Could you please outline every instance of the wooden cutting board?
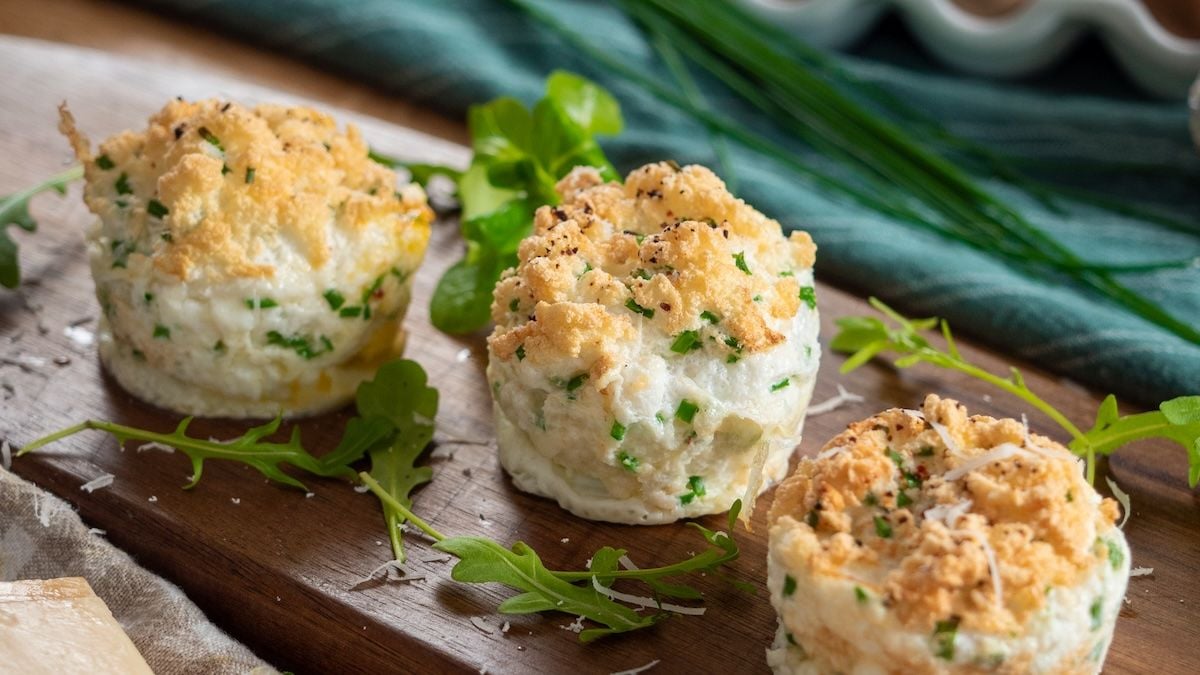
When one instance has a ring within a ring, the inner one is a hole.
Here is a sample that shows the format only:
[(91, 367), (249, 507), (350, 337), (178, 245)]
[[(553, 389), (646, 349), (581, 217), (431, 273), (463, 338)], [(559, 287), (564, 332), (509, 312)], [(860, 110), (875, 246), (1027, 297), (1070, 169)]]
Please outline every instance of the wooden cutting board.
[[(279, 668), (301, 672), (611, 672), (661, 660), (654, 672), (766, 672), (764, 654), (776, 622), (765, 591), (765, 507), (757, 511), (754, 532), (738, 532), (744, 553), (731, 572), (760, 587), (749, 596), (716, 579), (702, 580), (708, 614), (675, 618), (649, 631), (584, 646), (565, 628), (572, 616), (500, 617), (493, 608), (512, 592), (496, 585), (464, 586), (449, 581), (450, 562), (413, 536), (409, 567), (424, 581), (359, 581), (390, 557), (377, 501), (340, 481), (310, 480), (314, 496), (271, 485), (251, 469), (211, 462), (198, 489), (180, 490), (191, 470), (183, 456), (126, 449), (92, 431), (14, 461), (14, 471), (75, 504), (83, 518), (143, 564), (179, 585), (216, 623)], [(0, 290), (0, 438), (17, 445), (91, 417), (169, 431), (179, 418), (134, 400), (101, 371), (93, 349), (76, 340), (96, 328), (97, 309), (81, 236), (90, 221), (76, 185), (67, 197), (40, 196), (33, 209), (42, 227), (36, 234), (13, 233), (20, 242), (25, 284), (18, 292)], [(0, 37), (0, 60), (6, 71), (0, 106), (0, 194), (17, 190), (59, 170), (70, 161), (66, 144), (55, 131), (55, 104), (66, 99), (93, 140), (125, 128), (138, 128), (168, 97), (226, 97), (245, 102), (292, 102), (295, 98), (237, 82), (35, 41)], [(1147, 444), (1114, 457), (1108, 469), (1132, 496), (1135, 514), (1126, 529), (1137, 565), (1155, 568), (1153, 576), (1132, 579), (1106, 672), (1193, 673), (1200, 662), (1200, 508), (1184, 481), (1186, 460), (1175, 446)], [(527, 541), (552, 568), (581, 568), (596, 548), (608, 544), (628, 548), (633, 561), (647, 565), (678, 560), (702, 544), (690, 527), (605, 525), (575, 519), (551, 502), (517, 492), (497, 464), (493, 446), (441, 444), (431, 460), (436, 479), (416, 495), (415, 509), (444, 532)], [(438, 437), (493, 442), (483, 335), (450, 338), (428, 325), (428, 302), (433, 284), (461, 250), (455, 221), (438, 222), (407, 319), (410, 357), (422, 363), (442, 395)], [(849, 422), (890, 406), (915, 407), (929, 391), (963, 400), (973, 412), (1012, 416), (1028, 413), (1036, 430), (1060, 436), (1053, 425), (1017, 402), (978, 383), (923, 367), (903, 372), (878, 364), (839, 378), (840, 357), (827, 350), (813, 401), (833, 396), (839, 383), (867, 400), (809, 420), (801, 453), (811, 454)], [(372, 147), (406, 159), (463, 165), (470, 155), (465, 148), (347, 112), (332, 110), (343, 121), (359, 124)], [(1089, 425), (1099, 398), (1078, 387), (1025, 366), (1028, 383), (1076, 421)], [(299, 422), (306, 447), (320, 453), (335, 446), (346, 412)], [(832, 318), (869, 311), (861, 298), (819, 285), (824, 337), (832, 335)], [(233, 437), (245, 431), (245, 423), (201, 419), (192, 428), (200, 436)], [(963, 353), (998, 372), (1003, 361), (963, 340)], [(116, 474), (113, 486), (88, 495), (79, 486), (104, 473)]]

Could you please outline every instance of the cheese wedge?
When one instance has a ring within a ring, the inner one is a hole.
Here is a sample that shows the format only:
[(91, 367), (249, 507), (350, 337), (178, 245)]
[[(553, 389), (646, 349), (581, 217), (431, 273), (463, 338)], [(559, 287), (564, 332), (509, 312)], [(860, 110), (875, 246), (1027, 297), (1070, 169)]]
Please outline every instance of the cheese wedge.
[(153, 673), (101, 599), (96, 596), (84, 578), (61, 578), (59, 579), (0, 582), (0, 661), (0, 674), (28, 675), (72, 673), (139, 675)]

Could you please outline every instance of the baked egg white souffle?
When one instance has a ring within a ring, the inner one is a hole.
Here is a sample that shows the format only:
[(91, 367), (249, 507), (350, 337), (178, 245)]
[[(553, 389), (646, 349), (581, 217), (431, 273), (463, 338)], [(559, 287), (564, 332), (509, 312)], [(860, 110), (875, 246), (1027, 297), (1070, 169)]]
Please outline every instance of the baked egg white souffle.
[(308, 108), (261, 105), (251, 108), (228, 102), (175, 100), (151, 117), (144, 132), (125, 131), (103, 142), (95, 154), (64, 105), (60, 125), (85, 169), (85, 203), (99, 219), (86, 235), (89, 257), (100, 307), (99, 353), (104, 366), (123, 387), (145, 401), (183, 414), (252, 418), (313, 413), (345, 404), (363, 379), (402, 349), (401, 321), (409, 301), (412, 275), (421, 261), (428, 240), (432, 215), (420, 186), (397, 187), (395, 173), (369, 159), (367, 146), (353, 125), (341, 133), (332, 117)]
[(632, 171), (624, 184), (604, 183), (596, 169), (577, 168), (557, 185), (563, 203), (537, 210), (533, 234), (520, 244), (518, 267), (506, 271), (495, 289), (487, 374), (493, 395), (500, 461), (520, 489), (551, 498), (580, 517), (616, 522), (649, 524), (726, 511), (737, 498), (759, 493), (783, 477), (801, 432), (820, 357), (813, 269), (816, 247), (805, 232), (783, 233), (781, 226), (728, 192), (723, 182), (706, 167), (657, 163)]
[(1084, 478), (1079, 460), (1060, 444), (1030, 432), (1020, 421), (968, 415), (962, 404), (929, 395), (921, 412), (893, 409), (849, 426), (814, 458), (805, 458), (778, 490), (769, 520), (768, 587), (781, 624), (775, 644), (766, 655), (776, 674), (1019, 673), (1068, 674), (1100, 672), (1129, 580), (1130, 551), (1115, 521), (1119, 511), (1113, 499), (1102, 499)]

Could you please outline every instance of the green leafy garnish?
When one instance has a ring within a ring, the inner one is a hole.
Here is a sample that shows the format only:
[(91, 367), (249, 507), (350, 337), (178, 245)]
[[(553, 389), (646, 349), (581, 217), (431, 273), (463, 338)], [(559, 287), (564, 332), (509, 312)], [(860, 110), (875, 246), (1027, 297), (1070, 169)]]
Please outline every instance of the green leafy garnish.
[(293, 350), (305, 360), (310, 360), (332, 351), (334, 347), (331, 341), (324, 335), (318, 337), (319, 347), (314, 347), (311, 338), (297, 335), (289, 337), (284, 335), (277, 331), (272, 330), (267, 333), (267, 344)]
[[(465, 583), (501, 583), (521, 592), (498, 605), (501, 613), (516, 614), (557, 611), (584, 617), (603, 627), (582, 630), (579, 640), (588, 642), (603, 636), (651, 627), (666, 617), (665, 604), (657, 600), (660, 611), (645, 617), (601, 592), (620, 579), (646, 583), (659, 596), (695, 600), (703, 597), (695, 587), (668, 580), (691, 573), (708, 573), (736, 560), (740, 554), (739, 548), (729, 533), (710, 530), (696, 523), (687, 524), (699, 531), (709, 545), (707, 549), (675, 564), (659, 567), (636, 569), (618, 569), (618, 561), (627, 551), (605, 546), (593, 554), (590, 569), (583, 571), (558, 571), (547, 569), (535, 551), (520, 540), (509, 548), (487, 538), (470, 536), (451, 537), (440, 532), (414, 513), (369, 474), (360, 472), (361, 481), (387, 506), (394, 509), (409, 522), (436, 541), (433, 547), (459, 558), (451, 572), (452, 579)], [(728, 517), (728, 527), (733, 530), (741, 505), (739, 500), (732, 505)]]
[(336, 311), (344, 305), (345, 299), (343, 295), (336, 289), (331, 288), (325, 291), (323, 295), (332, 310)]
[(165, 339), (169, 340), (171, 337), (171, 333), (169, 328), (161, 324), (156, 324), (153, 330), (153, 337), (157, 339)]
[(271, 298), (265, 298), (257, 299), (249, 298), (244, 301), (247, 308), (252, 310), (257, 308), (260, 309), (266, 309), (279, 307), (278, 302)]
[(647, 318), (653, 318), (655, 314), (655, 310), (651, 308), (646, 308), (637, 303), (635, 299), (630, 298), (625, 302), (625, 307), (630, 310)]
[(718, 316), (714, 313), (710, 311), (706, 310), (700, 314), (701, 319), (711, 324), (717, 324), (720, 320)]
[(697, 498), (703, 498), (706, 494), (706, 490), (702, 476), (693, 475), (689, 477), (687, 484), (688, 492), (683, 494), (679, 497), (681, 504), (688, 505)]
[(957, 629), (960, 620), (956, 617), (950, 619), (936, 622), (934, 634), (935, 655), (940, 658), (949, 661), (953, 661), (955, 654), (955, 641)]
[(815, 309), (817, 304), (816, 299), (815, 288), (811, 286), (805, 286), (800, 288), (799, 295), (800, 298), (809, 309)]
[(207, 127), (201, 126), (198, 130), (198, 135), (204, 140), (219, 150), (223, 152), (224, 150), (221, 142)]
[(389, 501), (381, 501), (394, 559), (399, 562), (405, 561), (401, 526), (407, 519), (406, 514), (412, 505), (411, 492), (416, 486), (432, 480), (432, 469), (427, 466), (416, 466), (417, 459), (432, 439), (439, 398), (437, 390), (427, 385), (427, 376), (419, 364), (410, 360), (395, 360), (383, 365), (372, 380), (360, 383), (356, 395), (357, 417), (351, 419), (337, 448), (321, 460), (329, 467), (345, 466), (368, 453), (371, 461), (370, 477), (391, 499), (403, 506), (403, 510), (392, 507)]
[[(1194, 258), (1125, 266), (1086, 261), (971, 175), (997, 177), (1022, 189), (1052, 210), (1062, 211), (1051, 197), (1072, 196), (1068, 188), (1047, 187), (1028, 177), (991, 150), (952, 133), (941, 124), (875, 84), (849, 73), (838, 61), (804, 43), (735, 2), (680, 3), (675, 0), (624, 0), (618, 4), (648, 32), (652, 43), (673, 45), (688, 61), (682, 64), (666, 63), (667, 70), (696, 65), (725, 87), (723, 92), (764, 113), (782, 129), (810, 147), (812, 152), (799, 152), (663, 83), (661, 68), (647, 68), (592, 37), (584, 27), (568, 25), (531, 0), (510, 0), (606, 73), (637, 88), (660, 103), (680, 110), (711, 133), (781, 164), (812, 187), (905, 224), (926, 230), (1000, 258), (1022, 272), (1057, 279), (1066, 277), (1192, 343), (1200, 345), (1200, 330), (1177, 318), (1152, 299), (1117, 279), (1117, 274), (1192, 266)], [(1093, 196), (1084, 201), (1111, 211), (1120, 210)], [(823, 162), (810, 161), (818, 153)]]
[(778, 382), (773, 384), (770, 388), (770, 392), (776, 392), (785, 388), (790, 385), (790, 378), (785, 378)]
[(254, 183), (255, 179), (256, 171), (254, 167), (247, 167), (245, 174), (244, 181), (246, 184), (250, 184)]
[(531, 110), (515, 99), (506, 97), (469, 108), (468, 123), (475, 155), (469, 168), (457, 178), (457, 190), (462, 207), (462, 234), (467, 243), (466, 255), (446, 272), (437, 285), (431, 304), (431, 320), (437, 328), (450, 333), (464, 333), (479, 329), (489, 321), (492, 291), (503, 270), (516, 264), (517, 244), (530, 233), (534, 211), (540, 206), (560, 203), (553, 186), (575, 166), (595, 166), (608, 181), (619, 178), (594, 139), (595, 134), (617, 134), (623, 126), (618, 104), (610, 94), (592, 82), (571, 73), (556, 70), (547, 80), (545, 96)]
[(240, 437), (227, 441), (204, 440), (187, 436), (187, 429), (194, 418), (190, 417), (183, 419), (172, 433), (160, 433), (99, 420), (91, 420), (46, 436), (27, 444), (17, 453), (18, 458), (50, 443), (88, 429), (104, 431), (114, 436), (121, 445), (128, 442), (155, 443), (175, 448), (187, 455), (191, 462), (193, 473), (186, 489), (192, 488), (200, 482), (205, 460), (218, 460), (238, 462), (255, 468), (268, 479), (304, 490), (308, 489), (302, 482), (283, 471), (280, 465), (290, 465), (314, 475), (328, 477), (353, 477), (354, 472), (344, 465), (338, 466), (325, 464), (310, 454), (301, 446), (299, 428), (294, 427), (288, 443), (275, 443), (261, 440), (277, 432), (283, 419), (279, 416), (266, 424), (249, 429)]
[(740, 252), (733, 255), (736, 267), (748, 275), (752, 274), (746, 262), (744, 252)]
[(53, 190), (64, 196), (68, 184), (82, 177), (83, 171), (82, 166), (74, 166), (38, 184), (10, 195), (0, 198), (0, 285), (9, 288), (16, 288), (20, 282), (20, 273), (17, 244), (7, 234), (7, 226), (14, 225), (28, 232), (36, 231), (37, 224), (29, 212), (29, 202), (31, 198), (40, 193)]
[(891, 538), (893, 532), (891, 524), (884, 518), (880, 516), (873, 516), (875, 532), (880, 538)]
[(682, 399), (675, 413), (675, 417), (686, 423), (691, 423), (695, 415), (699, 410), (699, 406), (695, 403), (686, 399)]
[(162, 203), (155, 199), (150, 199), (147, 204), (147, 212), (152, 216), (160, 219), (168, 215), (169, 211)]
[[(1088, 432), (1083, 432), (1063, 414), (1028, 388), (1019, 370), (1012, 367), (1007, 378), (995, 375), (966, 360), (958, 350), (947, 322), (936, 318), (910, 319), (904, 317), (876, 298), (870, 298), (870, 304), (894, 323), (889, 325), (877, 317), (843, 317), (836, 321), (839, 331), (830, 344), (834, 350), (851, 354), (840, 368), (842, 373), (852, 371), (881, 353), (896, 352), (895, 367), (906, 368), (922, 362), (960, 372), (989, 383), (1029, 403), (1062, 427), (1072, 438), (1068, 446), (1074, 453), (1086, 459), (1086, 471), (1089, 482), (1095, 483), (1095, 455), (1108, 455), (1130, 442), (1151, 438), (1167, 439), (1181, 445), (1187, 453), (1189, 464), (1188, 482), (1194, 488), (1200, 480), (1200, 396), (1183, 396), (1162, 403), (1158, 411), (1120, 416), (1115, 396), (1109, 395), (1099, 407), (1095, 424)], [(934, 346), (920, 333), (939, 325), (947, 347), (943, 350)]]
[(670, 346), (671, 351), (677, 353), (682, 354), (692, 350), (699, 349), (703, 346), (700, 340), (698, 332), (694, 330), (685, 330), (678, 335)]
[(617, 461), (623, 468), (630, 472), (636, 473), (640, 463), (638, 459), (624, 451), (620, 451), (617, 455)]
[(624, 439), (626, 432), (626, 427), (618, 421), (614, 420), (610, 431), (610, 435), (614, 440), (620, 441)]

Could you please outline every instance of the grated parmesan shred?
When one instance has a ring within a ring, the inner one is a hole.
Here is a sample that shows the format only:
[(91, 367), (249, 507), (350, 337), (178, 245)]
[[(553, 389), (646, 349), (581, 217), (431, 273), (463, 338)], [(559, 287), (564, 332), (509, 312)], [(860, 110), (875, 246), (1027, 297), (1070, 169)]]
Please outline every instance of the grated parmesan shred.
[(924, 519), (942, 522), (950, 529), (953, 530), (958, 520), (968, 512), (973, 504), (972, 500), (967, 499), (953, 504), (940, 504), (926, 510), (923, 515)]
[[(627, 555), (623, 555), (618, 558), (619, 563), (625, 570), (637, 570), (639, 569), (632, 561)], [(590, 568), (590, 562), (589, 564), (589, 570)]]
[(705, 614), (706, 609), (702, 607), (690, 607), (669, 603), (660, 603), (648, 597), (623, 593), (603, 586), (594, 575), (591, 582), (596, 591), (612, 600), (624, 602), (640, 607), (649, 608), (656, 608), (679, 614), (698, 616)]
[(637, 675), (653, 668), (661, 662), (658, 658), (648, 663), (638, 667), (622, 671), (613, 672), (609, 675)]
[(1003, 587), (997, 560), (995, 552), (986, 536), (982, 536), (977, 534), (975, 538), (983, 549), (987, 561), (992, 582), (996, 605), (1002, 608), (1004, 604), (1003, 597)]
[(866, 400), (860, 395), (848, 392), (841, 384), (837, 384), (838, 394), (824, 401), (810, 406), (807, 412), (807, 417), (812, 417), (830, 413), (848, 403), (860, 403)]
[(1112, 478), (1106, 476), (1105, 480), (1114, 496), (1121, 506), (1123, 515), (1122, 519), (1118, 525), (1118, 529), (1123, 529), (1131, 515), (1131, 501), (1129, 495), (1120, 488)]
[[(351, 588), (354, 589), (373, 580), (381, 571), (384, 571), (384, 581), (397, 581), (412, 582), (425, 580), (425, 576), (410, 576), (407, 571), (398, 560), (389, 560), (378, 566), (372, 570), (364, 577), (353, 584)], [(392, 576), (394, 571), (397, 576)]]
[(963, 455), (962, 450), (950, 433), (947, 427), (939, 422), (931, 420), (926, 420), (930, 426), (934, 429), (947, 449), (949, 454), (959, 457)]
[(742, 498), (743, 507), (739, 514), (739, 519), (748, 531), (752, 531), (751, 519), (754, 511), (755, 503), (759, 494), (763, 479), (763, 475), (766, 462), (771, 453), (771, 442), (760, 442), (753, 461), (745, 493)]
[(1154, 574), (1154, 568), (1150, 567), (1134, 567), (1130, 572), (1130, 577), (1135, 577), (1148, 576)]
[(0, 443), (0, 466), (5, 470), (10, 470), (12, 458), (10, 443), (6, 440)]
[(137, 447), (137, 452), (142, 452), (150, 450), (156, 450), (171, 454), (175, 453), (175, 448), (166, 444), (158, 442), (148, 442)]
[(33, 495), (33, 513), (43, 527), (48, 529), (52, 512), (57, 510), (57, 504), (51, 500), (51, 496), (47, 493), (42, 493)]
[(495, 634), (495, 629), (484, 617), (474, 616), (469, 618), (469, 622), (478, 630), (485, 634), (490, 635)]
[(115, 478), (113, 474), (109, 473), (105, 473), (81, 485), (79, 489), (86, 491), (90, 494), (97, 490), (111, 486)]
[(1011, 443), (1002, 443), (982, 454), (971, 457), (958, 466), (948, 471), (944, 475), (945, 481), (950, 482), (957, 481), (964, 476), (989, 464), (1022, 454), (1026, 455), (1033, 454)]

